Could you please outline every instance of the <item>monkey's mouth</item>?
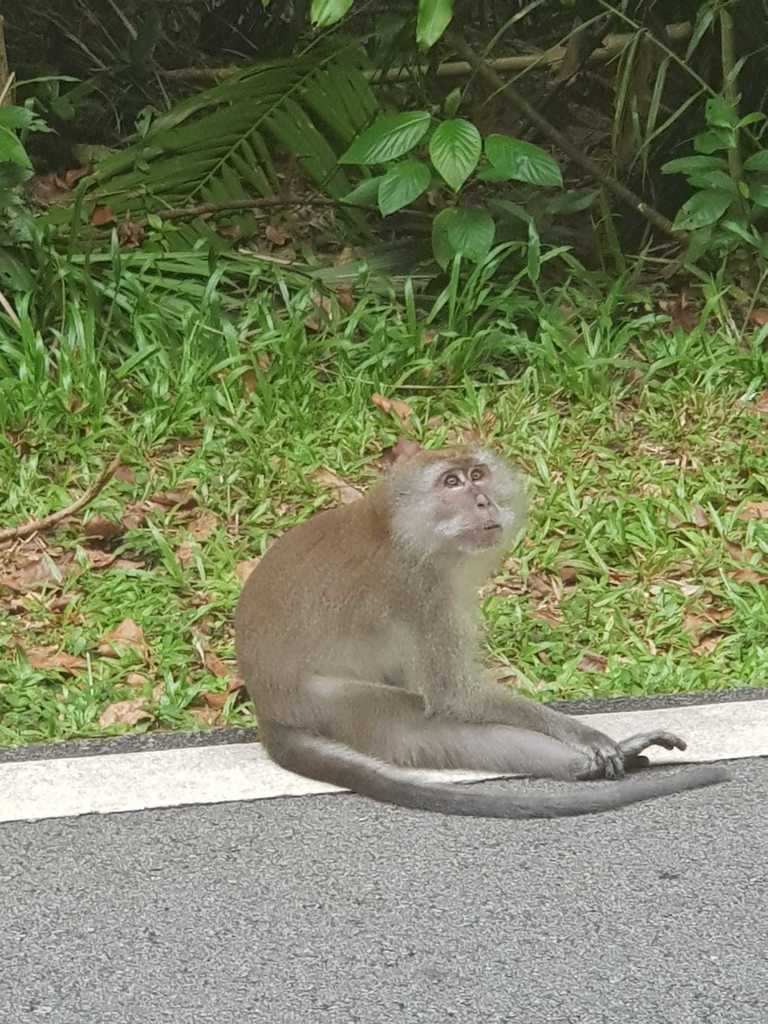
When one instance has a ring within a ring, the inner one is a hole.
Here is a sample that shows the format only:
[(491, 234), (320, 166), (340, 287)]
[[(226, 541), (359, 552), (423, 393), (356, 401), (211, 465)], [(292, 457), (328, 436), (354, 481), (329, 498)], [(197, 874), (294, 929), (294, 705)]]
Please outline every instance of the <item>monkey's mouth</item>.
[(488, 548), (497, 546), (499, 542), (502, 531), (501, 523), (491, 522), (476, 527), (467, 532), (466, 539), (472, 546), (480, 548)]

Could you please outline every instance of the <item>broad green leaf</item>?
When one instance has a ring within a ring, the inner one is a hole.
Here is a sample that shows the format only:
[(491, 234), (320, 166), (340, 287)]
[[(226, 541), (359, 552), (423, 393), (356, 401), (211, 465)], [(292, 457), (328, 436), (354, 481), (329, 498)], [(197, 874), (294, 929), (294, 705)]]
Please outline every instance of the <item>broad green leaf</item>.
[(371, 206), (376, 204), (378, 200), (379, 188), (383, 180), (384, 176), (378, 176), (365, 179), (361, 182), (350, 192), (346, 195), (342, 197), (341, 201), (348, 204), (363, 206)]
[(691, 262), (696, 263), (708, 250), (712, 242), (713, 234), (713, 229), (710, 225), (691, 232), (688, 241), (687, 257)]
[(407, 153), (419, 143), (428, 130), (431, 120), (430, 114), (424, 110), (393, 115), (382, 115), (352, 143), (339, 159), (339, 163), (360, 164), (365, 165), (390, 162)]
[(442, 122), (432, 135), (429, 145), (429, 155), (436, 170), (454, 191), (458, 191), (477, 165), (482, 149), (482, 142), (480, 134), (474, 124), (464, 119), (454, 119)]
[(510, 180), (510, 175), (491, 166), (487, 165), (479, 170), (476, 175), (476, 180), (491, 182), (502, 182)]
[(753, 248), (759, 249), (761, 240), (761, 236), (759, 232), (745, 220), (726, 219), (721, 222), (720, 227), (736, 236)]
[(591, 190), (570, 190), (561, 194), (555, 194), (547, 198), (545, 204), (545, 209), (548, 214), (552, 215), (577, 213), (589, 208), (594, 204), (597, 193)]
[(682, 207), (675, 218), (675, 227), (684, 230), (696, 230), (716, 223), (726, 211), (733, 201), (733, 197), (731, 193), (720, 190), (704, 190), (691, 197)]
[(699, 134), (694, 137), (694, 146), (698, 153), (709, 154), (721, 150), (728, 150), (734, 148), (735, 144), (735, 138), (734, 133), (731, 129), (725, 128), (716, 128)]
[(28, 166), (23, 166), (17, 162), (2, 160), (0, 157), (0, 189), (6, 189), (13, 188), (21, 184), (31, 176), (33, 170)]
[(485, 141), (485, 149), (486, 155), (493, 168), (505, 174), (508, 179), (521, 181), (540, 186), (562, 186), (562, 177), (559, 167), (553, 158), (540, 148), (530, 143), (500, 134), (490, 134)]
[(733, 106), (726, 101), (722, 96), (717, 95), (710, 98), (707, 102), (705, 108), (705, 114), (707, 123), (715, 127), (728, 128), (735, 128), (738, 122), (738, 116)]
[(750, 172), (768, 172), (768, 150), (764, 149), (751, 155), (744, 163), (744, 170)]
[(311, 11), (310, 15), (312, 24), (319, 28), (327, 27), (336, 23), (345, 15), (352, 5), (353, 0), (312, 0)]
[(453, 0), (419, 0), (416, 35), (418, 45), (423, 49), (430, 49), (443, 34), (453, 17)]
[(519, 204), (503, 199), (491, 198), (489, 201), (489, 208), (499, 215), (499, 219), (504, 220), (514, 219), (528, 225), (532, 218), (530, 213), (526, 208)]
[(756, 184), (749, 187), (749, 199), (756, 205), (764, 208), (768, 207), (768, 185), (764, 184)]
[(701, 189), (721, 189), (728, 191), (732, 194), (736, 194), (737, 188), (735, 183), (728, 174), (721, 170), (713, 170), (704, 172), (692, 174), (688, 176), (688, 181), (694, 188)]
[(0, 126), (0, 162), (10, 162), (26, 168), (32, 168), (32, 163), (23, 146), (14, 133), (5, 127)]
[(459, 87), (455, 87), (446, 97), (443, 104), (443, 108), (447, 116), (454, 117), (459, 108), (463, 95), (463, 90)]
[(393, 213), (415, 200), (428, 188), (431, 178), (430, 170), (426, 164), (417, 160), (407, 160), (402, 162), (395, 164), (381, 180), (378, 196), (379, 209), (383, 216)]
[(14, 106), (0, 107), (0, 126), (10, 129), (16, 130), (28, 127), (36, 118), (34, 112), (24, 107)]
[[(452, 256), (457, 253), (476, 263), (485, 258), (493, 245), (496, 232), (496, 225), (492, 216), (484, 210), (462, 209), (444, 210), (435, 217), (435, 222), (440, 221), (440, 229), (444, 231), (446, 245), (450, 248)], [(431, 238), (434, 246), (434, 230)]]
[(721, 157), (698, 155), (674, 159), (661, 166), (662, 173), (681, 173), (686, 174), (696, 172), (714, 170), (727, 170), (728, 166), (727, 161)]
[(739, 120), (738, 125), (739, 128), (746, 127), (752, 124), (765, 120), (766, 115), (757, 111), (752, 113), (748, 114)]

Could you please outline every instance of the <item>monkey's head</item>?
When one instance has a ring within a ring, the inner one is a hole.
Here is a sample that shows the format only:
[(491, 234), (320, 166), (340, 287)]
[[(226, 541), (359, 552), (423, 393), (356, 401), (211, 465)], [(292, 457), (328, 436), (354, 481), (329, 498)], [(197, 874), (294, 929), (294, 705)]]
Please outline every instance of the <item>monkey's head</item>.
[(402, 548), (426, 557), (442, 554), (470, 555), (505, 548), (522, 524), (525, 516), (526, 500), (522, 479), (517, 471), (493, 453), (479, 448), (455, 448), (433, 451), (422, 450), (399, 460), (390, 472), (388, 490), (394, 539)]

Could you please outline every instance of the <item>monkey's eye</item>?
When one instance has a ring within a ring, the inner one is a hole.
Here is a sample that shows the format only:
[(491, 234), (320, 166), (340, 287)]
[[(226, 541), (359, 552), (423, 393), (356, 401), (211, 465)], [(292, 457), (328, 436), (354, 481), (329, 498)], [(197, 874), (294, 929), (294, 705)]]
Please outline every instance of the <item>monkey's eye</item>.
[(484, 467), (474, 467), (470, 472), (470, 479), (474, 482), (478, 481), (484, 478), (486, 474)]
[(443, 478), (443, 482), (444, 486), (453, 488), (461, 485), (461, 481), (457, 474), (453, 473), (449, 473)]

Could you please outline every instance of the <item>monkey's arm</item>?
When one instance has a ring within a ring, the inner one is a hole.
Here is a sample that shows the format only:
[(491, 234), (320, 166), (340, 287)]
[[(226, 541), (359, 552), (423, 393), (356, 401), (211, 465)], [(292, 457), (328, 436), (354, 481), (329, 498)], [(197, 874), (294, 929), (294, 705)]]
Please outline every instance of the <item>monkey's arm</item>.
[(544, 734), (588, 755), (590, 760), (589, 778), (614, 778), (623, 776), (627, 768), (640, 766), (648, 762), (640, 753), (650, 746), (657, 745), (669, 749), (685, 749), (686, 743), (674, 734), (663, 731), (638, 734), (618, 743), (575, 717), (571, 717), (530, 699), (512, 693), (501, 685), (490, 681), (473, 665), (465, 664), (460, 677), (445, 685), (444, 681), (439, 682), (427, 669), (422, 677), (421, 690), (428, 713), (440, 717), (456, 718), (468, 722), (505, 725)]

